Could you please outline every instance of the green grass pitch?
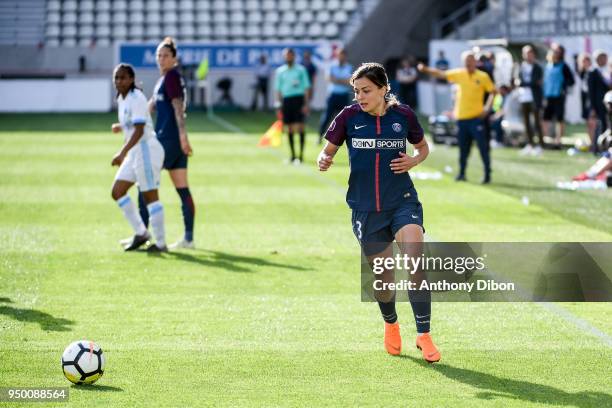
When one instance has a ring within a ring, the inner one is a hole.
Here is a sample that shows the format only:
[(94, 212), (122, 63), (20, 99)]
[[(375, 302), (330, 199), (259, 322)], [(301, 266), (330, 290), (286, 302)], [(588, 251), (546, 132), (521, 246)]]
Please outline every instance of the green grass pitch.
[[(382, 324), (377, 306), (359, 301), (359, 255), (344, 197), (349, 164), (343, 147), (331, 172), (321, 175), (313, 166), (318, 149), (310, 132), (305, 166), (285, 166), (286, 149), (257, 149), (256, 141), (273, 119), (269, 115), (225, 114), (223, 118), (244, 130), (241, 134), (229, 131), (195, 111), (187, 119), (194, 151), (189, 171), (196, 207), (196, 249), (157, 256), (122, 252), (117, 242), (131, 231), (109, 194), (115, 170), (109, 164), (122, 139), (108, 130), (116, 115), (0, 115), (0, 387), (67, 387), (59, 362), (64, 346), (77, 339), (92, 339), (102, 346), (107, 358), (106, 374), (92, 387), (70, 387), (70, 402), (56, 406), (119, 407), (271, 406), (568, 407), (612, 407), (611, 344), (583, 326), (612, 334), (611, 304), (558, 304), (559, 310), (528, 303), (433, 303), (433, 335), (442, 353), (441, 364), (425, 365), (414, 346), (414, 324), (408, 303), (398, 306), (404, 341), (402, 357), (388, 357), (382, 346)], [(542, 159), (518, 157), (516, 150), (494, 150), (494, 184), (486, 188), (477, 184), (482, 170), (475, 148), (471, 155), (468, 184), (456, 184), (443, 168), (448, 165), (456, 169), (456, 149), (438, 146), (418, 171), (442, 171), (442, 180), (415, 180), (425, 212), (425, 224), (431, 240), (446, 241), (612, 241), (610, 191), (560, 192), (554, 184), (588, 167), (593, 158), (585, 154), (569, 158), (564, 152), (546, 152)], [(178, 197), (164, 172), (160, 193), (165, 206), (168, 241), (181, 238), (182, 222)]]

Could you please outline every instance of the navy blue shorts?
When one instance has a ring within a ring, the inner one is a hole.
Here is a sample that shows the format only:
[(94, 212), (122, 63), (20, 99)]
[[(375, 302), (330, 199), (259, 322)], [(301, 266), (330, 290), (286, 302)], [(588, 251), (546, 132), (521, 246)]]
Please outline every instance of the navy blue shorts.
[(423, 224), (423, 210), (420, 201), (410, 201), (395, 209), (391, 210), (378, 212), (374, 211), (361, 211), (353, 210), (352, 215), (352, 221), (353, 231), (361, 246), (367, 256), (381, 252), (388, 244), (394, 241), (395, 234), (404, 226), (412, 224), (419, 225), (424, 231)]
[(180, 169), (187, 168), (188, 158), (184, 153), (180, 147), (180, 145), (170, 144), (165, 143), (160, 141), (164, 148), (165, 154), (163, 168), (169, 170)]

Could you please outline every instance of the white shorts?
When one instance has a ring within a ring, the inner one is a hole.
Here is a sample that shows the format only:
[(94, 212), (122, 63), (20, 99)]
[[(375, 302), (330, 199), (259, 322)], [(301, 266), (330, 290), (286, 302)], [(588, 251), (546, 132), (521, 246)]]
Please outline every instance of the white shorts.
[(162, 146), (156, 138), (150, 138), (152, 139), (139, 141), (129, 152), (116, 173), (115, 180), (122, 180), (134, 183), (137, 183), (139, 190), (144, 192), (152, 190), (158, 189), (160, 181), (160, 175), (162, 168), (165, 154)]

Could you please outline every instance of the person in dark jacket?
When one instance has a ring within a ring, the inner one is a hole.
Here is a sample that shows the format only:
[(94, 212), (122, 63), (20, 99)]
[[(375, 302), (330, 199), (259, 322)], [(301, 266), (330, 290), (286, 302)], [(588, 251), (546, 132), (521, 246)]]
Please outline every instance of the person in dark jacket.
[[(598, 135), (606, 131), (608, 127), (607, 118), (607, 112), (603, 100), (606, 93), (610, 90), (611, 80), (611, 76), (607, 66), (608, 56), (603, 50), (597, 50), (593, 54), (597, 67), (590, 71), (588, 77), (588, 93), (591, 106), (597, 117), (597, 127), (594, 135)], [(599, 150), (595, 141), (592, 145), (592, 150), (595, 154)]]
[[(528, 139), (528, 143), (520, 153), (527, 154), (540, 155), (544, 146), (543, 134), (540, 119), (540, 113), (542, 105), (542, 94), (543, 72), (541, 66), (537, 63), (535, 50), (531, 45), (527, 45), (522, 48), (522, 56), (523, 60), (517, 73), (516, 84), (519, 88), (519, 96), (525, 129)], [(531, 124), (532, 118), (539, 138), (537, 147), (534, 142), (534, 132)]]

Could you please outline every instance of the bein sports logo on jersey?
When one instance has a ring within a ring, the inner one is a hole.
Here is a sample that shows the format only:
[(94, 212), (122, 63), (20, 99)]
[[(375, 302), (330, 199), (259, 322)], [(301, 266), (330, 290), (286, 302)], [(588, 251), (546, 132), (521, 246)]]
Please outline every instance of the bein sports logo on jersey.
[(401, 149), (405, 148), (405, 143), (403, 139), (361, 139), (354, 138), (352, 141), (352, 147), (358, 149)]

